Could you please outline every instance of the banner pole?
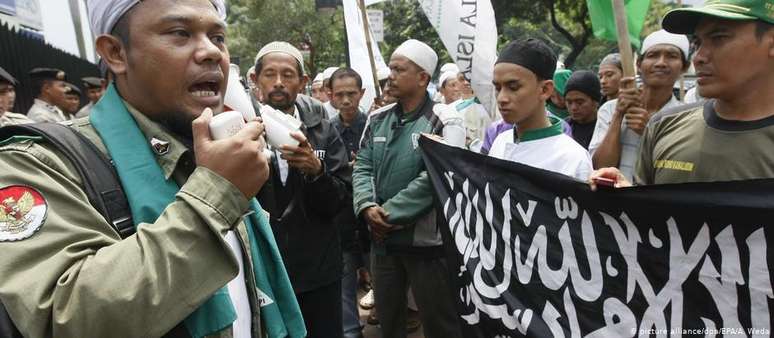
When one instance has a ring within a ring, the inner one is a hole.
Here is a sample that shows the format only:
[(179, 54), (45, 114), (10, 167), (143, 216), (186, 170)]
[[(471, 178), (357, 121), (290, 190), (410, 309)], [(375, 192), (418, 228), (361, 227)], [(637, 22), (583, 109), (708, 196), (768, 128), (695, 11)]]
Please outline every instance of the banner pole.
[(633, 52), (629, 36), (627, 19), (625, 6), (624, 4), (624, 0), (612, 0), (613, 7), (618, 38), (618, 45), (621, 56), (624, 77), (634, 77), (636, 73), (633, 58)]
[[(679, 100), (682, 101), (685, 99), (686, 90), (685, 89), (685, 78), (683, 74), (680, 75), (679, 84), (680, 87), (679, 92)], [(683, 6), (683, 1), (681, 0), (677, 0), (677, 4), (679, 8)], [(690, 56), (686, 55), (685, 55), (686, 59)]]
[(372, 72), (372, 76), (374, 84), (376, 97), (379, 98), (381, 95), (381, 89), (379, 85), (377, 72), (373, 52), (372, 43), (366, 10), (365, 0), (360, 0), (358, 1), (362, 17), (364, 31), (368, 54)]

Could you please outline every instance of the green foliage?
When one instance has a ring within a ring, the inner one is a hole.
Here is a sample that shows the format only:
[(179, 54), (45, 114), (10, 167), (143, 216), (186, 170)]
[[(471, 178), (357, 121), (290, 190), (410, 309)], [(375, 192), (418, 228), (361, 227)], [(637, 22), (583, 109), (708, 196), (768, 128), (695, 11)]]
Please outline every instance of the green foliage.
[[(306, 66), (308, 74), (313, 75), (329, 66), (347, 65), (346, 36), (341, 7), (331, 12), (316, 12), (314, 0), (229, 0), (229, 46), (232, 56), (240, 59), (240, 66), (244, 72), (252, 65), (255, 54), (266, 43), (277, 40), (286, 41), (299, 46), (308, 34), (313, 48), (310, 59)], [(572, 69), (594, 69), (599, 61), (607, 54), (617, 50), (617, 44), (599, 40), (593, 37), (585, 0), (536, 0), (532, 1), (492, 0), (498, 28), (500, 46), (513, 39), (525, 37), (536, 37), (546, 40)], [(393, 50), (405, 40), (413, 38), (427, 43), (437, 51), (440, 59), (439, 63), (452, 62), (438, 35), (428, 21), (416, 0), (388, 0), (371, 7), (384, 10), (385, 41), (380, 44), (381, 53), (387, 61)], [(660, 0), (652, 0), (651, 8), (642, 33), (643, 37), (660, 28), (660, 20), (669, 9), (677, 6), (673, 4), (665, 4)], [(555, 9), (555, 24), (551, 19), (551, 7)]]
[[(598, 63), (605, 55), (617, 51), (617, 44), (613, 42), (602, 41), (590, 35), (586, 41), (581, 40), (586, 29), (591, 29), (591, 25), (586, 8), (586, 0), (539, 0), (523, 4), (519, 1), (505, 0), (491, 0), (496, 11), (501, 44), (512, 39), (527, 37), (533, 37), (540, 38), (548, 42), (565, 61), (568, 67), (574, 69), (596, 69)], [(674, 4), (666, 4), (660, 0), (652, 0), (648, 15), (641, 36), (642, 38), (655, 31), (660, 29), (660, 21), (668, 10), (678, 7)], [(550, 6), (554, 2), (556, 7), (556, 21), (566, 32), (573, 36), (573, 41), (569, 40), (566, 34), (562, 34), (556, 26), (551, 24), (550, 13)], [(501, 23), (502, 17), (509, 18)], [(578, 51), (577, 55), (573, 55), (573, 51)]]
[(665, 3), (659, 0), (653, 0), (647, 17), (641, 34), (641, 39), (652, 33), (656, 31), (661, 29), (661, 21), (668, 11), (680, 7), (674, 3)]
[(273, 41), (285, 41), (299, 47), (308, 35), (312, 46), (312, 52), (306, 65), (307, 73), (314, 76), (323, 67), (346, 64), (347, 58), (345, 51), (345, 38), (342, 9), (329, 12), (316, 12), (314, 0), (267, 0), (263, 1), (247, 0), (229, 0), (229, 22), (228, 43), (232, 58), (240, 58), (240, 67), (243, 73), (253, 65), (254, 57), (262, 46)]
[[(572, 65), (588, 43), (591, 37), (591, 24), (588, 15), (585, 1), (573, 0), (540, 0), (522, 3), (508, 0), (492, 0), (498, 23), (498, 29), (501, 34), (501, 42), (524, 37), (537, 37), (549, 42), (558, 54), (562, 55), (566, 63)], [(507, 21), (502, 18), (509, 18)]]
[(386, 1), (376, 6), (368, 7), (381, 9), (384, 11), (385, 33), (385, 40), (380, 46), (381, 51), (387, 61), (392, 53), (400, 44), (409, 39), (416, 39), (426, 43), (434, 49), (438, 54), (440, 64), (452, 61), (439, 36), (426, 17), (420, 6), (418, 1), (412, 0), (398, 0), (396, 1)]

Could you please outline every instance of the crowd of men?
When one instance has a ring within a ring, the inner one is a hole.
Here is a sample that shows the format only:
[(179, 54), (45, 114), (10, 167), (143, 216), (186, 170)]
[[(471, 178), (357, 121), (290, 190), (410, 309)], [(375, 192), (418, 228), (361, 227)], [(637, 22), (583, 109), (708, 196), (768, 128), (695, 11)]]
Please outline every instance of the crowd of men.
[[(276, 41), (261, 47), (243, 80), (258, 112), (264, 104), (302, 122), (300, 130), (291, 134), (296, 143), (267, 147), (263, 119), (252, 118), (232, 137), (215, 140), (208, 129), (213, 116), (223, 111), (229, 63), (223, 2), (218, 0), (156, 1), (108, 0), (88, 3), (96, 49), (111, 80), (84, 77), (81, 88), (70, 83), (62, 70), (38, 67), (27, 74), (38, 95), (27, 115), (12, 113), (18, 81), (0, 67), (0, 126), (44, 122), (63, 122), (88, 139), (113, 165), (127, 199), (134, 224), (134, 234), (125, 238), (86, 200), (86, 181), (56, 146), (31, 136), (0, 140), (0, 252), (0, 299), (16, 330), (28, 337), (364, 337), (357, 304), (373, 309), (368, 323), (379, 324), (383, 338), (404, 337), (420, 323), (426, 337), (461, 337), (441, 233), (445, 220), (436, 218), (433, 191), (417, 143), (422, 133), (482, 154), (571, 176), (596, 188), (604, 181), (616, 186), (774, 178), (774, 95), (774, 5), (769, 1), (718, 0), (698, 8), (672, 10), (663, 20), (663, 29), (646, 36), (636, 60), (637, 77), (626, 77), (620, 55), (611, 53), (601, 60), (597, 71), (562, 69), (553, 50), (541, 40), (526, 37), (512, 41), (499, 50), (493, 74), (497, 106), (490, 112), (476, 97), (468, 80), (454, 63), (438, 66), (438, 52), (417, 39), (404, 41), (389, 57), (389, 71), (377, 74), (383, 95), (363, 105), (365, 79), (350, 67), (330, 67), (310, 80), (301, 52), (288, 42)], [(693, 63), (699, 84), (685, 103), (675, 90), (677, 82)], [(463, 126), (464, 142), (454, 144), (452, 128)], [(367, 283), (371, 290), (359, 303), (358, 288)], [(82, 90), (91, 101), (79, 109)]]
[[(106, 80), (95, 77), (86, 77), (81, 79), (83, 90), (74, 84), (67, 82), (66, 72), (53, 68), (34, 68), (27, 74), (36, 94), (33, 104), (26, 114), (13, 113), (16, 96), (16, 87), (20, 83), (10, 74), (0, 67), (0, 120), (0, 126), (8, 124), (16, 124), (36, 122), (60, 122), (73, 120), (77, 118), (88, 116), (91, 108), (101, 97), (106, 87)], [(89, 102), (82, 106), (81, 100), (84, 91)]]

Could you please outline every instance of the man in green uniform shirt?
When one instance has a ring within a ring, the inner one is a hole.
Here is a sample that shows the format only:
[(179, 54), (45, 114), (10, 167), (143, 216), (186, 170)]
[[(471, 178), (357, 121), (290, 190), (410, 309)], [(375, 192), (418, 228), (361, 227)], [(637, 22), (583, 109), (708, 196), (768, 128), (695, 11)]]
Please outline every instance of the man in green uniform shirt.
[[(639, 160), (634, 178), (635, 184), (656, 184), (742, 180), (774, 177), (774, 96), (769, 94), (774, 92), (774, 0), (717, 0), (699, 8), (676, 9), (668, 13), (663, 20), (664, 29), (674, 33), (694, 35), (696, 49), (693, 60), (697, 75), (700, 95), (710, 99), (706, 102), (668, 110), (653, 116), (644, 133)], [(592, 188), (595, 177), (614, 179), (618, 187), (630, 185), (615, 168), (605, 168), (592, 175)]]
[(88, 118), (72, 122), (72, 127), (94, 143), (114, 164), (131, 210), (136, 232), (124, 240), (87, 200), (80, 176), (59, 149), (37, 139), (15, 137), (2, 143), (0, 153), (0, 250), (4, 254), (0, 269), (0, 297), (16, 327), (27, 337), (302, 337), (307, 333), (264, 212), (252, 198), (267, 180), (269, 169), (262, 152), (263, 125), (254, 119), (233, 137), (213, 141), (208, 127), (213, 111), (222, 111), (230, 58), (226, 45), (225, 6), (220, 0), (102, 0), (87, 2), (97, 51), (115, 79)]

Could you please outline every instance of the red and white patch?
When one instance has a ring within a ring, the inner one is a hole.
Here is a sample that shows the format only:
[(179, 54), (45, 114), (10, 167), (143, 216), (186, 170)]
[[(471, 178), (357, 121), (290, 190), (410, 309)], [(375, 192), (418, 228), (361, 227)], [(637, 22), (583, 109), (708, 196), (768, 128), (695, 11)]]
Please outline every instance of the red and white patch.
[(41, 228), (46, 218), (48, 207), (47, 203), (41, 194), (35, 189), (25, 186), (14, 185), (0, 189), (0, 241), (16, 241), (28, 238)]

